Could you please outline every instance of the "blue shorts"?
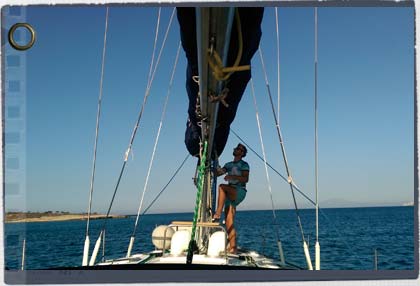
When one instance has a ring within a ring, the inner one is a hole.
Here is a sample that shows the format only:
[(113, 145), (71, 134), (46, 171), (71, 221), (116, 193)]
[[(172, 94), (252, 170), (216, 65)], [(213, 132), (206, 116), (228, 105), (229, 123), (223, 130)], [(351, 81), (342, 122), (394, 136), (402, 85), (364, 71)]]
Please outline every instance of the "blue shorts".
[(228, 198), (226, 198), (225, 204), (225, 208), (229, 206), (231, 206), (235, 207), (241, 203), (244, 199), (246, 197), (246, 193), (247, 191), (244, 187), (240, 186), (230, 185), (232, 187), (236, 188), (236, 199), (233, 201)]

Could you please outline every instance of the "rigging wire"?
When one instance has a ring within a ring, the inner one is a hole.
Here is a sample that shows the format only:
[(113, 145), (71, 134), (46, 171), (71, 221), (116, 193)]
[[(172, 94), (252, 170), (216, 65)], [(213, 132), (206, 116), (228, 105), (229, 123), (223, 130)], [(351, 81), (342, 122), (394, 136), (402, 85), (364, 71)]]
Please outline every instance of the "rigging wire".
[(277, 85), (278, 101), (277, 111), (278, 121), (280, 125), (280, 50), (279, 33), (278, 14), (278, 9), (279, 8), (275, 7), (275, 11), (276, 29), (276, 33), (277, 53)]
[(130, 152), (140, 123), (145, 106), (147, 102), (148, 96), (150, 95), (150, 91), (158, 65), (160, 61), (161, 55), (166, 42), (167, 37), (171, 26), (175, 11), (175, 8), (174, 8), (169, 22), (163, 42), (156, 62), (152, 75), (150, 82), (146, 89), (142, 105), (135, 125), (129, 142), (129, 145), (126, 152), (125, 151), (125, 156), (124, 160), (117, 182), (106, 216), (104, 223), (104, 229), (106, 224), (117, 191), (124, 171), (128, 158)]
[[(244, 139), (239, 136), (233, 129), (230, 129), (230, 133), (231, 132), (253, 153), (262, 161), (264, 162), (264, 161), (263, 157), (256, 152), (250, 145), (246, 143)], [(299, 187), (294, 183), (296, 182), (292, 182), (293, 186), (294, 189), (310, 202), (315, 206), (316, 204), (313, 200), (309, 198), (306, 194), (301, 191)], [(271, 165), (270, 163), (266, 162), (268, 167), (276, 173), (286, 182), (288, 182), (287, 178), (284, 176)]]
[(86, 236), (84, 248), (83, 260), (82, 265), (86, 266), (87, 264), (89, 248), (90, 244), (89, 237), (89, 231), (92, 201), (94, 186), (94, 182), (96, 166), (97, 147), (99, 131), (101, 110), (101, 106), (103, 91), (103, 83), (105, 62), (106, 50), (107, 35), (108, 27), (109, 11), (109, 7), (106, 7), (105, 26), (103, 48), (102, 54), (101, 71), (100, 81), (99, 96), (98, 101), (96, 122), (94, 147), (93, 156), (92, 170), (90, 183), (89, 200), (87, 217)]
[(146, 88), (142, 105), (136, 123), (134, 127), (124, 159), (117, 181), (104, 221), (101, 231), (97, 240), (90, 260), (89, 265), (94, 265), (96, 258), (101, 242), (101, 238), (104, 232), (115, 197), (123, 174), (126, 166), (127, 162), (140, 122), (150, 91), (154, 78), (158, 65), (159, 65), (161, 56), (166, 43), (167, 38), (174, 16), (176, 7), (175, 9), (174, 7), (167, 27), (167, 28), (154, 68), (149, 82)]
[(304, 235), (298, 208), (297, 205), (296, 199), (294, 193), (293, 186), (292, 182), (293, 182), (290, 170), (288, 164), (283, 141), (279, 124), (277, 120), (270, 89), (264, 62), (261, 47), (259, 49), (259, 53), (262, 66), (264, 72), (266, 87), (267, 87), (268, 95), (270, 100), (272, 111), (274, 118), (277, 132), (280, 144), (286, 170), (288, 176), (288, 180), (293, 198), (296, 213), (298, 220), (298, 222), (302, 237), (302, 241), (304, 242), (306, 241)]
[(260, 46), (259, 53), (261, 62), (264, 73), (268, 94), (276, 127), (277, 132), (280, 145), (286, 170), (288, 177), (288, 181), (292, 195), (298, 222), (301, 234), (303, 245), (305, 255), (309, 271), (312, 270), (312, 260), (311, 262), (308, 246), (304, 234), (302, 225), (296, 200), (292, 183), (293, 181), (290, 170), (288, 164), (284, 145), (279, 124), (277, 120), (270, 88), (263, 58), (261, 47)]
[(152, 155), (150, 160), (146, 178), (138, 210), (134, 227), (132, 235), (132, 244), (130, 240), (129, 250), (127, 253), (127, 257), (131, 256), (130, 255), (131, 249), (134, 242), (135, 235), (138, 225), (140, 214), (141, 209), (143, 205), (144, 196), (146, 192), (150, 175), (154, 160), (156, 150), (165, 116), (170, 94), (177, 65), (181, 46), (181, 43), (179, 42), (176, 56), (175, 61), (170, 80), (168, 89), (167, 94), (164, 105), (159, 126), (154, 145)]
[(316, 201), (316, 206), (317, 210), (316, 217), (316, 238), (318, 241), (318, 109), (317, 76), (318, 53), (317, 48), (318, 48), (317, 41), (317, 9), (315, 6), (315, 60), (314, 67), (315, 71), (314, 94), (314, 102), (315, 124), (315, 179)]
[[(102, 60), (102, 65), (100, 87), (100, 92), (98, 105), (98, 109), (95, 140), (94, 153), (91, 184), (90, 191), (89, 205), (88, 214), (88, 221), (87, 226), (86, 233), (88, 236), (89, 230), (89, 220), (91, 211), (91, 207), (93, 188), (95, 170), (96, 160), (96, 152), (98, 136), (99, 127), (99, 123), (103, 85), (104, 68), (106, 45), (106, 40), (108, 25), (108, 16), (109, 10), (107, 6), (106, 15), (106, 19), (104, 40), (104, 44)], [(158, 60), (152, 74), (151, 72), (154, 60), (155, 48), (154, 47), (151, 65), (150, 67), (149, 74), (148, 83), (146, 92), (147, 96), (149, 95), (147, 91), (150, 91), (151, 86), (160, 58), (164, 44), (163, 44), (159, 54)], [(152, 205), (159, 197), (163, 193), (167, 187), (172, 181), (183, 166), (189, 156), (188, 154), (180, 166), (176, 171), (169, 181), (142, 214), (142, 215), (146, 213)], [(265, 162), (266, 173), (270, 191), (271, 195), (271, 186), (269, 177), (267, 167), (268, 166), (281, 176), (281, 177), (287, 181), (288, 180), (279, 173), (270, 165), (267, 163), (263, 144), (262, 142), (263, 153), (264, 157), (263, 160), (251, 147), (250, 149), (259, 157)], [(155, 151), (160, 131), (162, 124), (161, 122), (152, 157), (153, 158)], [(293, 187), (309, 200), (313, 203), (313, 201), (308, 198), (294, 185)], [(253, 84), (251, 79), (254, 101), (256, 105), (256, 102)], [(146, 189), (147, 181), (149, 175), (150, 169), (149, 170), (146, 181), (145, 189)], [(328, 218), (321, 209), (321, 214), (323, 214), (325, 218), (329, 219)], [(262, 143), (261, 128), (259, 129), (260, 133), (260, 139)], [(233, 131), (234, 134), (242, 141), (243, 141), (237, 134)], [(155, 42), (155, 47), (156, 45), (157, 33), (156, 35)], [(177, 58), (178, 58), (179, 48), (178, 46)], [(259, 127), (260, 128), (259, 120), (257, 119), (258, 123)], [(278, 103), (278, 113), (279, 111), (279, 101)], [(137, 226), (138, 216), (136, 222), (136, 228)], [(170, 21), (172, 22), (173, 13)], [(318, 197), (317, 199), (317, 208), (318, 206)], [(105, 232), (103, 238), (105, 241)], [(276, 10), (276, 18), (277, 16), (277, 8)], [(168, 32), (170, 24), (169, 24), (167, 32)], [(164, 110), (166, 108), (166, 101)], [(258, 110), (257, 112), (257, 118), (258, 118)], [(160, 8), (159, 10), (159, 16), (160, 14)], [(156, 30), (158, 32), (158, 26)], [(173, 78), (173, 74), (171, 80), (171, 82)], [(128, 153), (126, 153), (126, 154), (128, 158)], [(107, 218), (109, 214), (109, 210), (107, 216)], [(317, 230), (317, 236), (318, 234), (318, 228)], [(140, 213), (141, 206), (139, 210)], [(136, 232), (134, 230), (133, 234)], [(113, 197), (114, 199), (115, 192)], [(151, 164), (153, 160), (152, 158)], [(143, 112), (143, 105), (142, 110)], [(166, 41), (166, 35), (165, 38)], [(143, 196), (142, 199), (143, 202)], [(318, 215), (317, 218), (318, 221)]]
[(148, 87), (151, 83), (151, 79), (153, 67), (155, 55), (156, 47), (159, 31), (160, 22), (161, 14), (161, 7), (159, 7), (158, 14), (157, 22), (155, 32), (155, 36), (153, 49), (151, 61), (149, 69), (149, 73), (148, 78), (147, 85)]
[(315, 44), (314, 51), (314, 76), (315, 74), (314, 81), (314, 102), (315, 124), (314, 128), (315, 132), (315, 140), (314, 144), (315, 150), (314, 149), (315, 155), (315, 182), (316, 204), (316, 241), (315, 250), (316, 270), (320, 270), (320, 255), (319, 234), (318, 230), (319, 230), (318, 210), (319, 206), (318, 195), (318, 97), (317, 88), (318, 90), (317, 81), (317, 76), (318, 54), (318, 24), (317, 17), (318, 19), (317, 10), (317, 6), (314, 9), (314, 16), (315, 26), (314, 31), (315, 37), (314, 46)]
[(173, 175), (167, 183), (146, 208), (142, 213), (141, 215), (145, 215), (146, 213), (156, 201), (160, 196), (166, 189), (176, 176), (178, 173), (182, 168), (186, 162), (189, 157), (190, 157), (189, 152), (181, 164), (177, 169)]
[(97, 109), (95, 136), (92, 169), (90, 187), (89, 198), (88, 215), (87, 222), (86, 235), (90, 234), (89, 233), (90, 217), (91, 212), (92, 198), (94, 187), (94, 182), (96, 166), (97, 145), (98, 139), (100, 123), (101, 106), (103, 91), (103, 83), (104, 73), (105, 61), (106, 49), (107, 35), (108, 27), (109, 11), (109, 7), (106, 7), (105, 27), (104, 38), (102, 57), (101, 69), (100, 84), (99, 95)]
[[(335, 225), (329, 218), (322, 208), (318, 208), (320, 213), (328, 222), (334, 229), (334, 230), (347, 247), (348, 253), (355, 257), (359, 260), (360, 265), (363, 265), (359, 256), (354, 253), (356, 253), (353, 249), (346, 241), (342, 236), (340, 232)], [(229, 131), (232, 132), (246, 147), (262, 161), (264, 162), (264, 161), (263, 157), (256, 152), (251, 146), (232, 129)], [(299, 187), (293, 182), (295, 190), (315, 206), (317, 204), (313, 200), (308, 197), (305, 193), (301, 191)], [(271, 168), (271, 170), (272, 170), (285, 181), (287, 182), (287, 178), (286, 178), (270, 164), (267, 161), (267, 166)]]
[[(263, 140), (261, 127), (258, 109), (255, 93), (253, 81), (252, 77), (251, 79), (251, 91), (253, 98), (255, 108), (257, 124), (258, 126), (259, 135), (263, 157), (264, 164), (266, 173), (266, 177), (271, 201), (274, 224), (275, 225), (279, 225), (277, 220), (273, 198), (272, 188), (268, 171), (267, 164), (265, 149)], [(284, 258), (283, 251), (281, 247), (281, 242), (278, 228), (276, 228), (276, 235), (278, 243), (279, 250), (281, 262), (284, 264)]]

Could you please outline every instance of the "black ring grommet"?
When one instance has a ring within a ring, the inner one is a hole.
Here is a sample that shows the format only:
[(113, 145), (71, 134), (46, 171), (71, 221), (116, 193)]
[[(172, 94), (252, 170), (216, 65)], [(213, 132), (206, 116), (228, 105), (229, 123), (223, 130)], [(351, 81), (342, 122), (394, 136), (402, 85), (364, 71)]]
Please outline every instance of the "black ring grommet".
[[(35, 32), (32, 26), (27, 23), (17, 23), (13, 25), (9, 31), (8, 35), (8, 39), (10, 44), (14, 49), (18, 50), (23, 51), (27, 50), (32, 47), (35, 42)], [(21, 27), (25, 28), (30, 32), (31, 38), (27, 45), (20, 45), (16, 43), (13, 36), (15, 31)]]

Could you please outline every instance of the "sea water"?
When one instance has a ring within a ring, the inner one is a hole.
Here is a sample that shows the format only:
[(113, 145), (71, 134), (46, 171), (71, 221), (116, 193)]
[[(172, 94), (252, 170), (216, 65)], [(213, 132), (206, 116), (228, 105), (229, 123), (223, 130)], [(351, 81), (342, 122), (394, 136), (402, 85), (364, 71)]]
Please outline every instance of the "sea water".
[[(319, 240), (321, 247), (321, 268), (333, 270), (371, 270), (375, 268), (374, 259), (375, 248), (377, 252), (377, 269), (382, 270), (414, 270), (414, 207), (369, 207), (367, 208), (348, 208), (324, 209), (319, 212)], [(5, 269), (21, 269), (23, 239), (26, 239), (25, 269), (44, 269), (67, 266), (81, 266), (86, 230), (86, 221), (63, 221), (57, 222), (5, 223)], [(279, 210), (275, 212), (275, 219), (272, 210), (252, 211), (237, 211), (235, 223), (238, 235), (238, 246), (247, 249), (252, 249), (272, 258), (279, 259), (277, 240), (281, 240), (286, 261), (302, 266), (306, 264), (303, 252), (302, 237), (295, 210)], [(98, 258), (105, 254), (106, 259), (125, 257), (136, 217), (132, 216), (124, 219), (111, 219), (106, 221), (105, 249), (101, 248)], [(136, 239), (132, 253), (144, 253), (154, 249), (151, 239), (151, 233), (157, 225), (166, 225), (175, 220), (192, 221), (193, 213), (177, 213), (175, 214), (151, 214), (140, 217)], [(315, 232), (315, 211), (311, 209), (299, 209), (305, 239), (309, 242), (311, 257), (314, 258)], [(90, 235), (91, 253), (100, 231), (103, 227), (105, 220), (91, 220)]]

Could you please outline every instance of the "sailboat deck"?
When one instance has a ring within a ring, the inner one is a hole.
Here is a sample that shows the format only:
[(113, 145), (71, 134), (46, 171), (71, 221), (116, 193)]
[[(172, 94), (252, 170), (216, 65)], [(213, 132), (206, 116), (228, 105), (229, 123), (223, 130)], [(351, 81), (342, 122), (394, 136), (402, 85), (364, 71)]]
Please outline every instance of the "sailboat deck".
[(247, 268), (280, 269), (297, 269), (291, 265), (282, 265), (277, 261), (266, 257), (254, 251), (241, 251), (237, 254), (230, 254), (214, 257), (204, 254), (195, 254), (193, 257), (192, 265), (188, 266), (186, 264), (186, 253), (177, 256), (169, 255), (162, 255), (161, 251), (154, 251), (147, 254), (135, 254), (128, 258), (125, 258), (110, 260), (100, 263), (95, 266), (100, 268), (105, 267), (117, 267), (125, 265), (132, 265), (133, 267), (143, 265), (147, 268), (153, 268), (155, 264), (157, 268), (161, 267), (188, 268), (202, 268), (220, 266)]

